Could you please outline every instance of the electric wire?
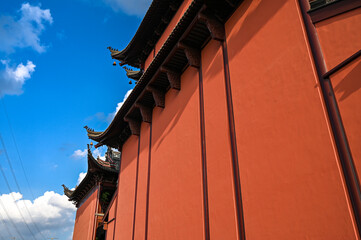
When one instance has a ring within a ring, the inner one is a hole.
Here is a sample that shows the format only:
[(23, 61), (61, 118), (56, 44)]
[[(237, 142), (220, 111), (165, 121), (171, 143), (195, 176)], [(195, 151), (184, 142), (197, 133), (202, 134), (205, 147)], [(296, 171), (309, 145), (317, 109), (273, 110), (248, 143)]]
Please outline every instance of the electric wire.
[[(19, 235), (20, 239), (24, 240), (23, 236), (22, 235), (14, 222), (10, 216), (1, 198), (0, 199), (0, 204), (2, 207), (6, 215), (10, 221), (15, 230), (18, 234)], [(10, 187), (10, 186), (6, 177), (5, 172), (4, 172), (2, 167), (0, 163), (0, 170), (8, 187)], [(10, 190), (10, 195), (11, 195), (13, 199), (15, 199), (11, 191)], [(15, 200), (14, 201), (15, 203)]]
[(4, 218), (0, 212), (0, 216), (2, 224), (4, 225), (9, 237), (12, 236), (12, 235), (9, 229), (6, 225)]
[[(28, 230), (34, 239), (36, 240), (34, 233), (31, 230), (19, 208), (18, 203), (12, 193), (14, 193), (13, 192), (8, 181), (6, 179), (6, 183), (9, 190), (16, 206), (22, 219)], [(4, 150), (5, 156), (7, 160), (12, 174), (15, 182), (18, 188), (19, 188), (19, 185), (17, 180), (9, 157), (2, 137), (0, 133), (0, 141), (2, 144)], [(5, 173), (3, 171), (2, 167), (0, 166), (1, 167), (4, 178), (6, 178)], [(18, 189), (20, 193), (21, 193), (20, 189)]]
[[(16, 151), (20, 164), (28, 186), (29, 191), (31, 194), (33, 199), (35, 199), (33, 192), (23, 165), (23, 162), (20, 153), (15, 137), (10, 120), (10, 118), (7, 112), (5, 102), (2, 97), (1, 99), (3, 106), (5, 115), (8, 123), (12, 138)], [(46, 239), (46, 238), (40, 230), (39, 228), (32, 217), (32, 216), (28, 208), (25, 203), (25, 201), (23, 201), (23, 203), (28, 214), (30, 218), (31, 222), (35, 227), (37, 231), (42, 237), (42, 238)], [(16, 180), (15, 181), (18, 188), (19, 192), (22, 192)]]
[[(25, 177), (25, 179), (27, 183), (29, 191), (30, 192), (33, 199), (35, 199), (32, 189), (30, 184), (26, 173), (24, 168), (23, 163), (19, 150), (15, 137), (10, 120), (10, 118), (7, 112), (7, 108), (6, 107), (5, 102), (2, 97), (1, 100), (3, 105), (4, 111), (9, 127), (12, 137), (15, 147), (19, 160), (23, 173)], [(1, 97), (1, 92), (0, 95)]]

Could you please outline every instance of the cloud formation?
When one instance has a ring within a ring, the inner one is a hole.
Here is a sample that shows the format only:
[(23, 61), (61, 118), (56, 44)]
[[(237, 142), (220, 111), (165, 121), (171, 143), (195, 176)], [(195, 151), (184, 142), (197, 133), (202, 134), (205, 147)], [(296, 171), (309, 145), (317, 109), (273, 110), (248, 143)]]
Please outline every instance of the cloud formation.
[(107, 4), (115, 11), (122, 11), (128, 15), (143, 16), (150, 5), (151, 1), (152, 0), (102, 0)]
[[(105, 156), (106, 148), (105, 146), (100, 146), (102, 147), (96, 148), (93, 151), (93, 155), (95, 158), (99, 157), (100, 159), (105, 160)], [(75, 150), (73, 154), (70, 156), (74, 159), (81, 159), (86, 157), (87, 155), (88, 150), (86, 149), (82, 150), (78, 149), (79, 150)], [(80, 176), (79, 177), (80, 179)]]
[(77, 150), (75, 150), (71, 157), (75, 159), (79, 159), (84, 158), (87, 154), (87, 149), (84, 149), (83, 151), (79, 149)]
[(128, 90), (124, 96), (123, 101), (117, 104), (117, 106), (115, 112), (108, 114), (107, 118), (107, 122), (110, 123), (112, 121), (116, 114), (120, 109), (132, 91), (134, 89), (129, 89), (131, 90)]
[[(66, 232), (71, 233), (74, 223), (74, 214), (76, 210), (75, 206), (71, 203), (65, 195), (61, 195), (51, 191), (47, 191), (41, 196), (32, 201), (24, 199), (21, 193), (16, 192), (0, 195), (0, 200), (2, 204), (0, 206), (0, 215), (1, 219), (4, 224), (0, 224), (0, 229), (1, 235), (7, 239), (14, 237), (17, 239), (22, 239), (18, 235), (11, 222), (12, 220), (23, 237), (23, 239), (32, 239), (31, 235), (24, 222), (17, 208), (20, 210), (26, 222), (33, 231), (34, 234), (37, 239), (43, 239), (43, 236), (48, 237), (56, 235), (60, 235)], [(25, 207), (25, 204), (31, 215), (30, 217)], [(3, 209), (2, 205), (6, 206), (6, 211)], [(35, 229), (38, 228), (40, 232)]]
[(5, 66), (5, 69), (1, 70), (0, 71), (0, 96), (5, 94), (12, 95), (18, 95), (24, 92), (23, 91), (22, 89), (24, 84), (26, 80), (30, 78), (32, 73), (35, 71), (35, 66), (32, 61), (27, 61), (26, 66), (22, 63), (19, 64), (15, 67), (13, 67), (9, 66), (9, 61), (7, 60), (0, 60), (1, 64)]
[(80, 183), (85, 177), (87, 173), (85, 172), (81, 172), (79, 175), (77, 182), (76, 186), (77, 185), (81, 184)]
[(28, 3), (23, 3), (19, 11), (21, 17), (7, 16), (0, 16), (0, 51), (8, 53), (14, 52), (16, 48), (20, 48), (31, 47), (36, 51), (40, 53), (45, 51), (46, 47), (40, 43), (40, 39), (39, 37), (45, 28), (45, 24), (53, 24), (53, 19), (49, 9), (42, 9), (38, 6), (33, 6)]

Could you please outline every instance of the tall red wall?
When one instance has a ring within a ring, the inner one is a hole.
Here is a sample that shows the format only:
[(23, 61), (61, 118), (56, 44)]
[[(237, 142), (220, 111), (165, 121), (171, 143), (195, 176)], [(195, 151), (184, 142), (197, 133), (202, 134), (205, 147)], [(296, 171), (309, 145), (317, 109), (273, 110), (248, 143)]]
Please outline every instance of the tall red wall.
[(115, 239), (132, 239), (133, 231), (134, 208), (135, 194), (136, 173), (137, 167), (138, 145), (138, 136), (132, 135), (126, 142), (123, 146), (122, 151), (121, 163), (121, 167), (118, 180), (118, 191), (117, 204), (116, 219), (115, 228), (116, 226), (115, 235)]
[(352, 10), (330, 18), (322, 21), (315, 24), (317, 31), (323, 54), (328, 70), (332, 69), (334, 67), (338, 64), (346, 59), (361, 49), (361, 43), (360, 39), (361, 35), (360, 31), (361, 25), (361, 7), (356, 9)]
[(238, 232), (237, 230), (235, 198), (234, 193), (233, 174), (231, 158), (231, 150), (229, 128), (228, 120), (227, 116), (226, 91), (223, 67), (223, 56), (220, 42), (212, 40), (202, 51), (202, 63), (204, 102), (206, 149), (207, 175), (208, 181), (208, 194), (210, 234), (211, 239), (237, 239)]
[(94, 187), (94, 188), (89, 194), (86, 198), (88, 198), (84, 202), (77, 210), (74, 228), (73, 236), (73, 240), (86, 240), (93, 239), (94, 237), (95, 229), (94, 229), (96, 217), (95, 218), (96, 209), (98, 201), (97, 202), (98, 196), (98, 187)]
[[(121, 169), (119, 177), (117, 206), (114, 239), (205, 239), (205, 217), (204, 206), (207, 202), (210, 239), (239, 239), (240, 231), (239, 226), (244, 225), (246, 239), (359, 239), (331, 129), (302, 19), (298, 1), (284, 0), (245, 0), (226, 23), (226, 49), (217, 41), (211, 39), (201, 51), (201, 69), (189, 67), (181, 74), (181, 91), (170, 89), (165, 96), (165, 108), (153, 108), (152, 124), (142, 122), (140, 136), (131, 136), (123, 146)], [(358, 172), (361, 171), (360, 133), (361, 111), (355, 111), (361, 99), (360, 90), (361, 60), (360, 58), (331, 77), (348, 139)], [(358, 45), (347, 47), (347, 54), (336, 47), (341, 45), (325, 38), (326, 33), (339, 34), (348, 34), (347, 30), (357, 22), (359, 15), (350, 12), (338, 20), (349, 26), (345, 31), (336, 21), (317, 25), (321, 46), (325, 52), (327, 66), (336, 66), (343, 57), (356, 51)], [(191, 1), (185, 1), (157, 44), (157, 52)], [(238, 222), (235, 176), (239, 170), (243, 213), (242, 222)], [(204, 196), (204, 172), (207, 178), (207, 197)], [(235, 128), (230, 127), (230, 118), (234, 118)], [(228, 65), (230, 75), (228, 79), (224, 73)], [(225, 87), (229, 80), (230, 86), (230, 96)], [(231, 140), (230, 130), (235, 132), (235, 138)], [(205, 173), (202, 164), (202, 155), (206, 164)], [(153, 56), (149, 56), (146, 66), (150, 64)], [(203, 129), (205, 138), (203, 143), (201, 135)], [(204, 122), (199, 117), (203, 110)], [(227, 98), (231, 100), (232, 105), (227, 105)], [(231, 148), (234, 139), (235, 149)], [(200, 85), (199, 70), (202, 77)]]
[(226, 29), (229, 58), (230, 73), (236, 129), (237, 147), (240, 173), (246, 237), (252, 239), (357, 239), (349, 203), (345, 192), (345, 186), (326, 115), (309, 50), (297, 1), (278, 0), (274, 1), (252, 1), (246, 0), (237, 10), (226, 24)]
[(136, 208), (134, 234), (134, 240), (141, 240), (145, 239), (146, 217), (147, 205), (146, 207), (147, 199), (148, 178), (149, 162), (149, 155), (150, 133), (150, 124), (143, 122), (141, 126), (140, 146), (139, 153), (139, 161), (138, 180), (137, 189)]
[(115, 200), (113, 201), (109, 207), (108, 220), (109, 223), (108, 224), (106, 234), (106, 240), (114, 240), (115, 227), (116, 219), (115, 221), (116, 216), (117, 200), (117, 196), (115, 196)]
[[(360, 106), (361, 98), (361, 80), (361, 66), (360, 57), (344, 67), (334, 74), (329, 77), (331, 81), (337, 102), (351, 152), (359, 179), (361, 176), (361, 149), (359, 144), (361, 141), (361, 129), (360, 125), (361, 121), (361, 110)], [(316, 27), (324, 57), (328, 70), (330, 70), (337, 65), (348, 58), (355, 53), (361, 50), (361, 7), (316, 23)]]
[(201, 156), (200, 133), (199, 106), (198, 83), (198, 71), (194, 68), (189, 68), (181, 75), (181, 91), (171, 90), (166, 94), (165, 101), (165, 109), (157, 108), (153, 109), (152, 132), (152, 140), (150, 174), (149, 210), (148, 227), (148, 239), (155, 239), (159, 240), (166, 239), (203, 239), (203, 210)]

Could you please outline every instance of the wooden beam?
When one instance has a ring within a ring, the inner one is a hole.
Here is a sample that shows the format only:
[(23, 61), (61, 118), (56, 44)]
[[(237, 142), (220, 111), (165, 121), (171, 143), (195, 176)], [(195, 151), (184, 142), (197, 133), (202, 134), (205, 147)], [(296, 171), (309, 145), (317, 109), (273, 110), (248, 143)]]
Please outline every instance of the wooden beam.
[(124, 117), (124, 121), (128, 123), (131, 131), (132, 135), (136, 135), (139, 136), (140, 134), (140, 121), (134, 119), (126, 116)]
[(201, 55), (200, 50), (197, 49), (189, 46), (183, 43), (179, 42), (178, 41), (177, 46), (179, 49), (183, 49), (186, 56), (188, 60), (188, 64), (193, 67), (198, 68), (200, 67), (200, 61)]
[(166, 73), (168, 80), (170, 84), (171, 88), (178, 90), (182, 89), (181, 88), (181, 86), (180, 73), (174, 71), (170, 69), (163, 66), (159, 69), (163, 72)]
[(142, 119), (144, 122), (151, 123), (152, 121), (152, 107), (149, 107), (139, 103), (135, 103), (135, 107), (137, 107), (140, 111), (142, 118)]
[(207, 27), (211, 35), (212, 39), (220, 41), (224, 41), (225, 39), (225, 31), (224, 24), (222, 23), (216, 18), (210, 14), (202, 12), (198, 14), (198, 18), (200, 22), (203, 22)]
[(152, 86), (147, 86), (146, 89), (147, 90), (151, 92), (153, 96), (153, 98), (157, 107), (165, 108), (165, 93), (162, 91)]

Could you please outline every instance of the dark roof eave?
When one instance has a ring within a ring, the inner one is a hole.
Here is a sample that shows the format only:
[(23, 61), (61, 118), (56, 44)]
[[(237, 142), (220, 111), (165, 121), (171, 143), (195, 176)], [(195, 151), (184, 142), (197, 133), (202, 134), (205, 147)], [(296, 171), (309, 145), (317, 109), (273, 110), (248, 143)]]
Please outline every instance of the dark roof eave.
[(161, 63), (161, 59), (165, 58), (167, 53), (167, 48), (176, 43), (175, 41), (193, 18), (197, 11), (201, 8), (202, 4), (202, 0), (194, 0), (185, 12), (182, 18), (172, 32), (147, 69), (143, 74), (136, 85), (131, 93), (125, 101), (121, 108), (117, 113), (112, 121), (106, 130), (102, 132), (96, 132), (96, 134), (91, 134), (90, 135), (88, 131), (88, 137), (93, 140), (98, 142), (97, 147), (104, 145), (108, 145), (107, 141), (119, 135), (122, 130), (127, 124), (124, 120), (126, 114), (134, 103), (137, 98), (143, 90), (148, 83), (150, 79), (149, 79), (155, 72), (157, 68)]
[[(153, 48), (149, 44), (148, 40), (153, 36), (159, 25), (162, 21), (162, 17), (171, 9), (172, 9), (171, 5), (179, 6), (184, 0), (175, 0), (171, 1), (159, 0), (153, 0), (135, 34), (127, 46), (122, 50), (111, 53), (111, 57), (120, 61), (124, 64), (129, 65), (133, 67), (140, 68), (142, 63), (145, 59), (141, 59), (142, 51), (148, 52)], [(157, 38), (152, 41), (151, 45), (155, 45), (155, 44), (160, 37), (161, 33)], [(169, 16), (174, 17), (175, 11)], [(163, 30), (164, 31), (165, 27), (169, 24), (166, 24)], [(147, 46), (150, 46), (147, 51)]]

